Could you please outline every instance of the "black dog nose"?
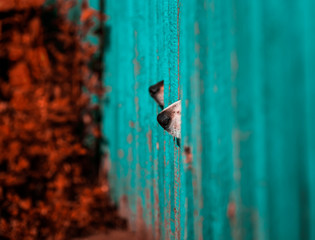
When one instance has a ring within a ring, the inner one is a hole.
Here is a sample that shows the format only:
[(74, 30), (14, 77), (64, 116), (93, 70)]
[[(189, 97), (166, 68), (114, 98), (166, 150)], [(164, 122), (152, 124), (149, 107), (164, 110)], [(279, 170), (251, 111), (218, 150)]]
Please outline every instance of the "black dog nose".
[(154, 86), (149, 87), (149, 91), (151, 95), (153, 95), (157, 93), (159, 91), (160, 87), (156, 85), (152, 85)]
[(166, 114), (162, 112), (163, 113), (158, 114), (157, 119), (157, 120), (162, 127), (165, 128), (167, 127), (170, 122), (171, 118)]

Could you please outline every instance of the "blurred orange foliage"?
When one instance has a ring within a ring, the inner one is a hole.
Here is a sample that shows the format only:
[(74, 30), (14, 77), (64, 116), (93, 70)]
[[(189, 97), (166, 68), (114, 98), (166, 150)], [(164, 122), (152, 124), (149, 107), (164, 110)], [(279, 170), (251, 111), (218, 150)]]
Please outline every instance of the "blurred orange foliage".
[[(89, 128), (95, 138), (100, 138), (101, 134), (89, 111), (90, 107), (89, 94), (93, 93), (101, 95), (104, 91), (98, 75), (89, 67), (89, 63), (96, 51), (96, 47), (81, 41), (81, 36), (87, 33), (85, 21), (90, 21), (94, 14), (99, 19), (101, 15), (87, 6), (84, 1), (81, 19), (83, 23), (77, 25), (67, 20), (66, 11), (73, 5), (73, 1), (57, 1), (57, 4), (43, 7), (43, 0), (18, 0), (14, 1), (0, 0), (0, 152), (0, 239), (69, 239), (69, 236), (79, 236), (93, 229), (105, 229), (125, 223), (117, 217), (115, 209), (110, 203), (108, 195), (108, 187), (94, 185), (96, 173), (90, 160), (93, 154), (92, 150), (82, 144)], [(87, 89), (83, 94), (82, 88)]]

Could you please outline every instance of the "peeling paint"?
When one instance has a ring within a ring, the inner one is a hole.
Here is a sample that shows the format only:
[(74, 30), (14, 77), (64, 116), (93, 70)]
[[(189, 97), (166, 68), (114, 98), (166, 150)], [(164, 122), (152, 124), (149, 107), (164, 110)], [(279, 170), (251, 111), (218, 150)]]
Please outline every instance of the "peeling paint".
[(135, 123), (133, 121), (129, 121), (129, 127), (134, 128), (135, 127)]
[(128, 134), (127, 139), (128, 144), (131, 144), (133, 140), (133, 136), (130, 132), (130, 134)]
[(149, 147), (149, 151), (152, 152), (152, 132), (150, 129), (147, 133), (146, 138), (147, 136), (147, 142)]
[(124, 151), (121, 149), (119, 149), (118, 152), (118, 156), (119, 158), (123, 158), (124, 156)]
[(199, 35), (200, 34), (199, 23), (198, 21), (195, 21), (194, 26), (194, 33), (195, 35)]
[[(314, 98), (313, 35), (314, 23), (313, 18), (315, 6), (308, 1), (298, 1), (285, 5), (269, 0), (264, 2), (247, 0), (241, 2), (228, 0), (184, 1), (127, 1), (123, 3), (108, 0), (108, 10), (111, 17), (108, 23), (112, 30), (111, 41), (106, 58), (106, 86), (112, 87), (105, 93), (108, 100), (104, 106), (104, 133), (108, 139), (108, 152), (112, 153), (109, 160), (111, 164), (109, 178), (114, 187), (110, 191), (116, 204), (124, 193), (128, 198), (131, 227), (136, 223), (141, 237), (167, 239), (280, 239), (279, 235), (298, 239), (314, 239), (315, 231), (312, 227), (315, 221), (314, 192), (314, 150)], [(161, 80), (165, 81), (164, 95), (166, 105), (182, 98), (182, 147), (178, 149), (173, 138), (158, 128), (156, 117), (160, 109), (150, 98), (147, 91), (149, 86)], [(307, 201), (306, 205), (301, 205), (301, 188)], [(281, 218), (290, 209), (290, 218)], [(287, 24), (287, 19), (293, 20), (294, 26)], [(293, 37), (294, 41), (284, 41)]]
[(236, 206), (235, 202), (231, 202), (228, 204), (227, 211), (227, 216), (230, 220), (231, 221), (235, 221), (236, 213)]
[(140, 64), (138, 60), (139, 53), (138, 50), (138, 45), (137, 41), (138, 35), (137, 31), (134, 31), (135, 44), (136, 42), (134, 49), (135, 56), (133, 60), (134, 70), (134, 76), (137, 77), (140, 73)]

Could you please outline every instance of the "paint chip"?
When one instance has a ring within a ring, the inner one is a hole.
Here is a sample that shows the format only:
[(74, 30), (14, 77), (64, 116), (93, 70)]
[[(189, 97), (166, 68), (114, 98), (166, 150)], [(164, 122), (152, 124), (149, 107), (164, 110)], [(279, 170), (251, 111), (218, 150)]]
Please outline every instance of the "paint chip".
[(130, 134), (129, 133), (127, 137), (127, 141), (130, 145), (132, 143), (133, 137), (131, 133)]
[(124, 156), (124, 151), (121, 149), (119, 149), (118, 152), (118, 156), (119, 158), (123, 158)]
[(199, 35), (200, 34), (199, 23), (196, 21), (194, 24), (194, 31), (195, 35)]

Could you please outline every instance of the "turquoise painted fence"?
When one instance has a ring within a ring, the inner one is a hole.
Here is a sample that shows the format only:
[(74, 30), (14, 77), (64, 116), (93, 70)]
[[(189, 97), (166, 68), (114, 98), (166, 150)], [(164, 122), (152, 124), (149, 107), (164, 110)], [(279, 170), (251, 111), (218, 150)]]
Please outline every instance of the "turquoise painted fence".
[[(130, 0), (106, 0), (106, 12), (109, 17), (107, 25), (110, 30), (110, 45), (105, 55), (105, 69), (104, 83), (107, 88), (103, 111), (104, 118), (103, 129), (107, 144), (105, 148), (112, 198), (120, 207), (121, 214), (129, 219), (131, 229), (136, 231), (140, 239), (240, 239), (315, 240), (315, 23), (315, 2), (310, 0), (267, 0), (263, 1), (243, 0), (152, 0), (148, 1)], [(176, 145), (176, 141), (157, 124), (156, 117), (161, 110), (149, 95), (148, 90), (149, 86), (161, 80), (165, 82), (165, 102), (166, 106), (182, 98), (182, 136), (181, 149)]]

